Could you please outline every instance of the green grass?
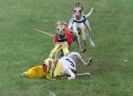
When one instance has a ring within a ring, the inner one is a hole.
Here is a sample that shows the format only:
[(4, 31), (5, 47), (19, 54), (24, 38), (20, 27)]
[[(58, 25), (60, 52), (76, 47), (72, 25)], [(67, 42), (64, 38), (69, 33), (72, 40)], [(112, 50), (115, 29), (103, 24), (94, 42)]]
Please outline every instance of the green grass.
[[(86, 53), (81, 55), (86, 59), (90, 56), (93, 58), (93, 64), (87, 68), (78, 65), (79, 72), (84, 72), (88, 71), (93, 74), (89, 77), (77, 77), (77, 79), (73, 81), (63, 80), (51, 81), (44, 79), (37, 79), (21, 78), (17, 75), (31, 67), (42, 63), (45, 57), (46, 58), (53, 47), (52, 38), (46, 36), (33, 30), (35, 28), (39, 28), (48, 32), (53, 33), (55, 32), (55, 22), (58, 20), (64, 20), (68, 21), (72, 14), (72, 6), (75, 2), (80, 0), (16, 0), (1, 0), (0, 3), (0, 96), (49, 96), (49, 90), (53, 92), (58, 96), (132, 96), (133, 84), (133, 63), (132, 65), (133, 57), (133, 45), (132, 41), (133, 35), (132, 36), (133, 27), (132, 29), (133, 24), (132, 20), (133, 16), (132, 12), (133, 8), (133, 0), (84, 0), (80, 1), (84, 6), (84, 11), (88, 12), (91, 7), (95, 8), (93, 14), (89, 17), (91, 25), (93, 31), (92, 35), (93, 39), (96, 44), (96, 48), (91, 48), (88, 44), (88, 49)], [(71, 49), (73, 51), (78, 51), (76, 43)], [(125, 59), (129, 61), (124, 62)], [(48, 84), (45, 86), (43, 85)]]

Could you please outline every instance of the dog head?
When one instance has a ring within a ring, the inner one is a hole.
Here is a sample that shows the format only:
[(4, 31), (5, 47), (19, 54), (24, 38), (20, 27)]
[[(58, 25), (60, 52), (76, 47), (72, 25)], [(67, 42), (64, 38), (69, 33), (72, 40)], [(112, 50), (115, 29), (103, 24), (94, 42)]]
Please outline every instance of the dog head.
[(82, 15), (83, 10), (83, 6), (78, 2), (79, 3), (75, 3), (73, 9), (73, 14), (76, 18), (76, 20), (80, 20), (80, 19)]
[(51, 64), (52, 60), (51, 58), (46, 58), (48, 59), (45, 59), (43, 64), (44, 66), (48, 66), (50, 62)]
[(50, 68), (53, 61), (51, 58), (48, 58), (44, 60), (43, 64), (43, 68), (45, 71), (49, 71), (49, 67)]
[(56, 26), (57, 33), (57, 37), (61, 40), (66, 38), (65, 33), (65, 31), (64, 33), (67, 23), (65, 22), (57, 21)]

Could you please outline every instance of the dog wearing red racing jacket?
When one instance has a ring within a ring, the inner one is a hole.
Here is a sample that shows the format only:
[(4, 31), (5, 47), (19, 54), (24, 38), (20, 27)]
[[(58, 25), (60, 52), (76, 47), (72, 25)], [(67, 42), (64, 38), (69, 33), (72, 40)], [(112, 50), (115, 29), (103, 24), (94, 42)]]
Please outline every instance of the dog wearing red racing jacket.
[(66, 42), (68, 42), (66, 43), (70, 46), (72, 44), (73, 40), (72, 33), (71, 35), (71, 30), (70, 29), (66, 27), (66, 23), (65, 22), (57, 21), (56, 25), (56, 29), (57, 31), (54, 37), (54, 43), (55, 45), (59, 43)]
[(54, 42), (55, 46), (57, 44), (65, 44), (65, 47), (66, 45), (69, 49), (69, 46), (74, 42), (72, 41), (76, 41), (77, 45), (78, 45), (81, 52), (82, 52), (86, 51), (82, 49), (81, 46), (80, 40), (78, 38), (77, 34), (75, 34), (72, 30), (68, 28), (67, 23), (65, 21), (61, 22), (62, 21), (57, 21), (56, 25), (56, 29), (57, 31), (54, 37)]

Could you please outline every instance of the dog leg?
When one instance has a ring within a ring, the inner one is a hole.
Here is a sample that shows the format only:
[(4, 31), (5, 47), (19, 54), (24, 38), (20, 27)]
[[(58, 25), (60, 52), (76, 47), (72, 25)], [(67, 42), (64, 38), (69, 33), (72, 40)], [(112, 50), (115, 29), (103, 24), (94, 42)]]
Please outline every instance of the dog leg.
[(80, 26), (82, 37), (83, 41), (84, 49), (86, 52), (86, 47), (87, 43), (86, 36), (87, 35), (85, 31), (86, 27), (83, 23), (80, 25)]
[(73, 80), (77, 77), (76, 76), (71, 70), (72, 69), (68, 69), (64, 72), (69, 75), (71, 76), (67, 78), (69, 79), (67, 80)]
[(85, 65), (89, 65), (92, 61), (92, 60), (93, 59), (89, 58), (88, 62), (85, 62), (79, 53), (75, 52), (72, 52), (67, 56), (73, 58), (74, 61), (78, 61)]
[(89, 33), (90, 32), (92, 31), (90, 25), (89, 21), (87, 19), (85, 23), (87, 30), (88, 28)]
[(77, 33), (77, 42), (81, 52), (85, 52), (85, 49), (83, 47), (82, 49), (80, 37)]
[(85, 52), (86, 51), (82, 48), (81, 43), (80, 37), (78, 33), (78, 29), (77, 31), (78, 27), (77, 29), (77, 23), (73, 23), (73, 30), (75, 34), (76, 37), (76, 41), (78, 45), (81, 52)]
[(80, 55), (79, 58), (80, 62), (87, 66), (91, 64), (92, 62), (92, 60), (89, 56), (88, 62), (85, 62)]
[(95, 45), (91, 38), (91, 30), (90, 25), (88, 19), (85, 24), (87, 29), (88, 29), (88, 33), (89, 37), (88, 35), (90, 43), (92, 47), (95, 47)]
[(87, 44), (86, 39), (86, 35), (84, 23), (83, 25), (82, 23), (81, 28), (82, 38), (84, 42), (84, 48)]
[(89, 40), (92, 47), (95, 47), (95, 45), (90, 36)]

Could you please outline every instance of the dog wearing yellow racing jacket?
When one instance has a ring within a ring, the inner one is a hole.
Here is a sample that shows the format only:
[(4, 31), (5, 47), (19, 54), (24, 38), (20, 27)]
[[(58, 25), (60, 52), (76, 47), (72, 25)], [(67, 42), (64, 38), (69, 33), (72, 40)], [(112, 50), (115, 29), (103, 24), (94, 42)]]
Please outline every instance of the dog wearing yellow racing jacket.
[(75, 52), (71, 52), (71, 53), (57, 60), (58, 59), (53, 59), (49, 58), (45, 59), (43, 65), (38, 66), (30, 68), (28, 71), (24, 72), (21, 74), (20, 75), (20, 76), (24, 76), (32, 78), (39, 78), (46, 77), (46, 78), (51, 80), (62, 79), (66, 79), (71, 80), (76, 79), (76, 64), (77, 62), (81, 62), (83, 64), (87, 66), (88, 65), (91, 63), (91, 59), (90, 58), (88, 62), (85, 62), (82, 58), (79, 53)]
[(72, 80), (76, 79), (76, 70), (77, 72), (76, 67), (76, 63), (79, 62), (84, 65), (88, 66), (91, 62), (91, 58), (87, 61), (89, 62), (85, 62), (79, 53), (76, 52), (72, 52), (68, 54), (69, 55), (64, 56), (59, 59), (58, 60), (49, 58), (44, 60), (44, 65), (47, 66), (46, 77), (46, 78), (51, 80), (60, 79), (65, 79)]
[[(47, 65), (44, 64), (40, 65), (32, 67), (26, 71), (18, 75), (22, 77), (36, 78), (45, 78), (46, 76), (46, 71), (49, 70), (49, 68), (50, 66), (45, 66)], [(54, 57), (56, 52), (58, 52), (63, 49), (64, 51), (63, 50), (64, 54), (65, 55), (69, 53), (69, 52), (67, 48), (62, 44), (58, 44), (58, 45), (54, 47), (56, 48), (53, 48), (49, 55), (49, 58), (45, 60), (48, 61), (52, 60), (52, 59), (50, 59)], [(53, 58), (54, 63), (56, 60), (57, 62), (57, 58), (55, 61)], [(48, 67), (48, 69), (46, 68)], [(48, 71), (47, 73), (49, 73)]]

